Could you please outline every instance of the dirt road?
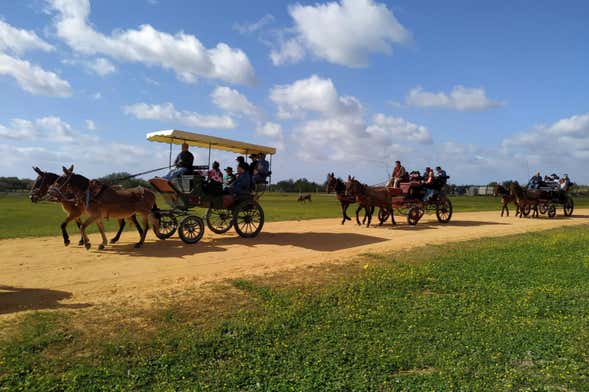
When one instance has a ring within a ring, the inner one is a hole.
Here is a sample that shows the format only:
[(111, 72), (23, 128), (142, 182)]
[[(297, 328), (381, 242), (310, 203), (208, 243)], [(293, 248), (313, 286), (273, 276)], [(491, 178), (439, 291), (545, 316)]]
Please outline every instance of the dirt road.
[(241, 239), (233, 230), (222, 236), (208, 232), (201, 242), (192, 246), (183, 244), (176, 236), (169, 240), (160, 241), (150, 232), (147, 243), (140, 249), (135, 249), (132, 244), (138, 239), (135, 232), (125, 232), (119, 244), (108, 246), (106, 250), (98, 251), (99, 234), (92, 234), (93, 248), (89, 251), (76, 245), (65, 248), (60, 237), (0, 240), (0, 315), (14, 313), (20, 310), (49, 308), (55, 305), (70, 307), (119, 301), (140, 301), (158, 292), (228, 278), (254, 274), (260, 274), (312, 264), (340, 260), (369, 251), (395, 251), (426, 244), (433, 244), (541, 230), (562, 226), (589, 223), (589, 210), (578, 210), (572, 218), (536, 219), (500, 218), (498, 212), (456, 213), (449, 225), (441, 225), (435, 221), (435, 216), (427, 216), (416, 226), (408, 226), (404, 220), (396, 227), (388, 226), (367, 228), (348, 223), (342, 227), (337, 219), (329, 219), (267, 223), (261, 235), (255, 239)]

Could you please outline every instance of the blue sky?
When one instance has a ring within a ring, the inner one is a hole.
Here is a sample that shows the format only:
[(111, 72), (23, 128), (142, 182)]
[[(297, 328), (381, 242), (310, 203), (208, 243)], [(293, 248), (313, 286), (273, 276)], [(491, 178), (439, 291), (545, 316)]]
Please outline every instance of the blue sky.
[[(73, 162), (80, 172), (94, 177), (113, 171), (137, 172), (167, 164), (167, 146), (145, 142), (145, 133), (156, 129), (178, 128), (279, 147), (273, 170), (275, 179), (304, 177), (322, 181), (329, 170), (341, 176), (352, 174), (371, 184), (385, 180), (393, 161), (400, 158), (408, 168), (422, 169), (427, 165), (444, 165), (455, 183), (482, 183), (513, 178), (523, 180), (534, 170), (567, 173), (578, 182), (589, 183), (589, 101), (586, 96), (589, 89), (589, 2), (523, 1), (514, 2), (345, 0), (329, 2), (254, 1), (148, 1), (25, 0), (0, 4), (0, 174), (33, 177), (32, 164), (53, 171)], [(232, 164), (231, 156), (219, 154), (214, 157)], [(197, 156), (204, 162), (207, 154), (198, 151)]]

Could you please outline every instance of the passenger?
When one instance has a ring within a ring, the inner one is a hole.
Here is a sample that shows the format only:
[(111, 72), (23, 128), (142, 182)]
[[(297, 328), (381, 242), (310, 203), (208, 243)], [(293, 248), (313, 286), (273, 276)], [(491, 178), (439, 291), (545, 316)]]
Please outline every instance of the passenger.
[(528, 184), (528, 188), (531, 189), (537, 189), (541, 186), (542, 182), (542, 178), (540, 172), (538, 172), (529, 180)]
[(254, 176), (257, 165), (258, 155), (256, 154), (250, 154), (249, 157), (251, 161), (249, 165), (249, 172), (250, 176)]
[(213, 161), (213, 165), (211, 170), (209, 170), (208, 175), (209, 180), (212, 181), (223, 184), (223, 174), (220, 169), (220, 165), (218, 161)]
[(253, 180), (254, 184), (261, 183), (265, 182), (270, 173), (269, 168), (270, 170), (269, 162), (265, 158), (265, 154), (259, 152), (258, 156), (258, 160), (256, 162), (256, 166), (254, 170)]
[(223, 175), (220, 169), (219, 162), (215, 161), (214, 160), (212, 169), (208, 171), (208, 176), (209, 182), (207, 186), (208, 193), (214, 195), (218, 195), (222, 193), (223, 187)]
[(247, 164), (244, 162), (240, 162), (237, 168), (237, 178), (229, 189), (231, 194), (237, 196), (250, 193), (251, 191), (251, 178), (249, 173)]
[(434, 178), (434, 174), (433, 170), (429, 167), (426, 167), (424, 175), (424, 184), (426, 189), (426, 193), (424, 197), (424, 201), (428, 201), (433, 195), (434, 193), (433, 184)]
[(447, 174), (445, 170), (444, 170), (439, 166), (437, 166), (436, 169), (436, 177), (442, 179), (447, 179)]
[(246, 162), (244, 157), (242, 156), (238, 156), (236, 159), (236, 160), (238, 163), (238, 165), (244, 163), (246, 167), (246, 169), (249, 173), (250, 167), (249, 169), (249, 164)]
[(561, 180), (560, 181), (560, 189), (566, 192), (566, 191), (570, 190), (569, 189), (572, 184), (568, 176), (568, 174), (564, 174)]
[(232, 185), (236, 178), (235, 174), (233, 172), (233, 168), (228, 166), (225, 170), (225, 174), (223, 177), (223, 185), (224, 189), (227, 189)]
[(164, 178), (169, 180), (175, 177), (178, 177), (192, 170), (193, 166), (194, 158), (193, 154), (188, 150), (189, 146), (187, 143), (182, 143), (181, 151), (178, 155), (174, 163), (176, 168), (170, 171)]
[(399, 182), (403, 180), (403, 179), (407, 177), (407, 173), (406, 169), (402, 166), (400, 161), (397, 160), (393, 169), (393, 172), (391, 180), (388, 185), (393, 187), (394, 188), (398, 188), (399, 186)]

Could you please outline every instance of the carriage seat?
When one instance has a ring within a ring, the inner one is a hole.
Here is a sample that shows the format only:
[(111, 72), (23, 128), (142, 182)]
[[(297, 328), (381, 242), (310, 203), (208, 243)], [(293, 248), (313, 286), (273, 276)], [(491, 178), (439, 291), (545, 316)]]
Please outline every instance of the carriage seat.
[(410, 192), (411, 188), (416, 188), (421, 186), (424, 185), (417, 181), (412, 181), (410, 182), (403, 182), (399, 183), (399, 189), (401, 189), (402, 193), (406, 194)]

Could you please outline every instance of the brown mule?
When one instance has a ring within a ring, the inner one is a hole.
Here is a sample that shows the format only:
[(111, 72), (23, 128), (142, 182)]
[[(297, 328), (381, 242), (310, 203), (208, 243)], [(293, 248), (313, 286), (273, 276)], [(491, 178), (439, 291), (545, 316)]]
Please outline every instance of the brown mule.
[[(376, 206), (377, 207), (391, 212), (392, 223), (397, 225), (392, 212), (392, 198), (386, 187), (373, 187), (362, 184), (353, 177), (349, 176), (346, 185), (346, 195), (349, 196), (354, 197), (356, 201), (366, 209), (367, 215), (367, 227), (369, 226)], [(381, 226), (384, 222), (380, 222)]]
[(335, 192), (337, 200), (339, 201), (342, 209), (342, 219), (341, 224), (343, 225), (346, 220), (352, 220), (347, 214), (347, 210), (350, 204), (352, 204), (356, 202), (354, 198), (345, 195), (346, 190), (346, 186), (344, 182), (339, 178), (335, 177), (334, 173), (329, 173), (327, 176), (326, 188), (326, 192), (329, 193)]
[(149, 226), (149, 219), (152, 213), (157, 210), (154, 193), (147, 189), (140, 187), (129, 189), (120, 189), (103, 184), (95, 180), (90, 181), (86, 177), (73, 173), (73, 165), (68, 169), (63, 167), (64, 175), (58, 178), (49, 189), (48, 193), (54, 197), (63, 200), (67, 194), (72, 194), (74, 199), (84, 203), (89, 218), (81, 224), (81, 229), (85, 247), (89, 249), (91, 245), (86, 233), (86, 228), (95, 221), (99, 229), (103, 240), (98, 249), (104, 249), (107, 243), (103, 222), (104, 218), (115, 218), (120, 219), (130, 217), (137, 213), (143, 217), (143, 227), (139, 242), (134, 246), (138, 248), (143, 245)]
[(494, 189), (494, 197), (501, 197), (502, 208), (501, 209), (501, 217), (503, 217), (505, 212), (508, 217), (510, 213), (508, 203), (512, 203), (516, 205), (516, 218), (519, 214), (519, 207), (516, 202), (515, 197), (511, 194), (510, 190), (501, 184), (497, 184)]
[[(32, 168), (38, 175), (31, 189), (29, 196), (31, 202), (36, 203), (44, 200), (47, 196), (48, 190), (59, 177), (56, 173), (44, 172), (36, 166)], [(60, 225), (65, 246), (69, 246), (70, 242), (69, 235), (67, 231), (68, 222), (75, 221), (79, 230), (81, 226), (81, 215), (85, 212), (84, 204), (65, 200), (61, 202), (63, 210), (67, 213), (67, 217)], [(110, 243), (115, 243), (119, 240), (126, 223), (124, 219), (119, 219), (119, 229), (115, 236), (110, 241)], [(141, 236), (142, 230), (137, 221), (135, 216), (131, 218)], [(77, 245), (85, 244), (82, 235)]]
[(510, 186), (510, 195), (515, 202), (518, 208), (518, 212), (516, 212), (516, 217), (519, 214), (520, 219), (524, 216), (524, 211), (529, 211), (528, 208), (534, 211), (533, 212), (532, 217), (539, 217), (538, 204), (539, 204), (537, 199), (530, 198), (525, 189), (520, 186), (516, 183), (512, 183)]

